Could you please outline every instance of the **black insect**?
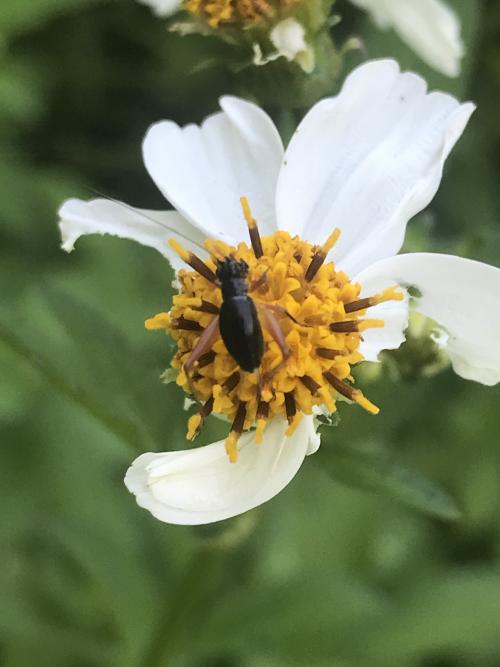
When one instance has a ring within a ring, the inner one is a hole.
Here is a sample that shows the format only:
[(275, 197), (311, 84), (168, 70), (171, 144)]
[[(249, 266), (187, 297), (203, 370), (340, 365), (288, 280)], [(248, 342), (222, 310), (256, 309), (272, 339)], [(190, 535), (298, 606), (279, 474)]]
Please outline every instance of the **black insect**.
[(223, 300), (219, 315), (219, 328), (222, 339), (229, 353), (243, 370), (250, 372), (259, 367), (264, 353), (264, 344), (263, 335), (255, 304), (248, 294), (248, 285), (247, 280), (248, 266), (244, 260), (239, 261), (233, 258), (226, 258), (218, 263), (216, 274), (222, 293)]

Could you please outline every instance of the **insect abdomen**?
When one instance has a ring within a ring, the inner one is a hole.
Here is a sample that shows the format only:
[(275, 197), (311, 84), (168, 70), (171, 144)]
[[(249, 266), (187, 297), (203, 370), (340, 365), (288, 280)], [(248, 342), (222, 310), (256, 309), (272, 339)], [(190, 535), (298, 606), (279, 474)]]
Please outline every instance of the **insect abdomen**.
[(222, 339), (229, 353), (243, 370), (250, 372), (256, 369), (260, 364), (264, 350), (263, 336), (255, 305), (250, 297), (246, 296), (236, 296), (224, 301), (220, 309), (220, 320), (219, 324)]

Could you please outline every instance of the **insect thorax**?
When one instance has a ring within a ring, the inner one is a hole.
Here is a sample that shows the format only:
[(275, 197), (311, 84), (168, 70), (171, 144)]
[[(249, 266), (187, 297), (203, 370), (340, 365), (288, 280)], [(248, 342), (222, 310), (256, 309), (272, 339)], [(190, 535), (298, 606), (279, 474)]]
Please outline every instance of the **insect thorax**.
[(246, 295), (248, 291), (247, 278), (249, 268), (247, 264), (244, 260), (239, 260), (229, 257), (223, 260), (219, 260), (217, 264), (216, 276), (220, 283), (223, 299), (226, 300), (233, 297)]

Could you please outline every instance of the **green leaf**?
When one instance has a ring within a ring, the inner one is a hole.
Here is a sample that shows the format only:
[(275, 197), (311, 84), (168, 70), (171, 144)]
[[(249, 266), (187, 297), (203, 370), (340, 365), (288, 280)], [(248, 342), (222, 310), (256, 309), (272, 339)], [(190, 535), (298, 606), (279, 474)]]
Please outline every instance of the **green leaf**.
[(43, 294), (35, 294), (29, 304), (30, 321), (18, 313), (7, 313), (4, 309), (0, 314), (0, 342), (42, 375), (45, 380), (59, 392), (96, 419), (105, 427), (139, 453), (154, 446), (148, 418), (148, 391), (142, 387), (154, 383), (154, 376), (144, 378), (145, 372), (150, 370), (137, 353), (122, 334), (99, 312), (59, 288), (50, 286), (44, 288)]
[(364, 448), (336, 444), (334, 452), (329, 456), (318, 457), (321, 465), (326, 466), (328, 473), (337, 480), (346, 485), (386, 495), (408, 506), (444, 520), (456, 520), (460, 518), (461, 513), (452, 497), (443, 489), (420, 472), (395, 459), (391, 452), (376, 447)]

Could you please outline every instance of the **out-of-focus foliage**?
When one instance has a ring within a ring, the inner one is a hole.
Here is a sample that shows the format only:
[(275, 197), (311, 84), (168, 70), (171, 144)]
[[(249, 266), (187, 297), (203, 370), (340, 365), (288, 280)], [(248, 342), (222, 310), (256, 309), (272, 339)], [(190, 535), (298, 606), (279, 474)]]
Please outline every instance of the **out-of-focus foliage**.
[[(58, 204), (67, 196), (93, 197), (96, 190), (140, 206), (159, 209), (163, 204), (141, 165), (140, 142), (147, 125), (162, 117), (195, 122), (215, 109), (217, 94), (241, 91), (239, 77), (217, 64), (224, 49), (217, 40), (173, 35), (144, 7), (131, 1), (65, 0), (15, 0), (0, 8), (0, 324), (0, 555), (0, 665), (7, 667), (290, 667), (496, 667), (500, 653), (500, 390), (467, 383), (449, 372), (400, 384), (384, 373), (370, 384), (370, 395), (383, 409), (376, 419), (344, 405), (338, 428), (324, 427), (322, 450), (305, 464), (298, 478), (274, 501), (239, 519), (203, 529), (164, 526), (138, 508), (121, 483), (125, 469), (138, 450), (184, 447), (181, 394), (158, 380), (170, 354), (166, 338), (143, 331), (143, 320), (169, 303), (171, 275), (166, 263), (152, 251), (110, 238), (85, 238), (71, 257), (61, 253), (55, 221)], [(390, 33), (378, 33), (360, 13), (338, 0), (345, 21), (333, 31), (339, 43), (354, 31), (363, 38), (368, 56), (391, 55), (426, 75), (432, 85), (475, 100), (479, 109), (449, 163), (441, 191), (428, 211), (412, 223), (407, 246), (453, 252), (500, 264), (500, 133), (497, 114), (500, 101), (500, 10), (494, 1), (453, 2), (462, 17), (468, 50), (462, 77), (453, 82), (430, 71)], [(281, 100), (266, 100), (286, 133), (293, 118), (277, 113)], [(345, 72), (363, 57), (354, 51), (347, 56)], [(206, 441), (222, 428), (215, 422), (204, 436)], [(474, 304), (463, 304), (474, 318)]]

